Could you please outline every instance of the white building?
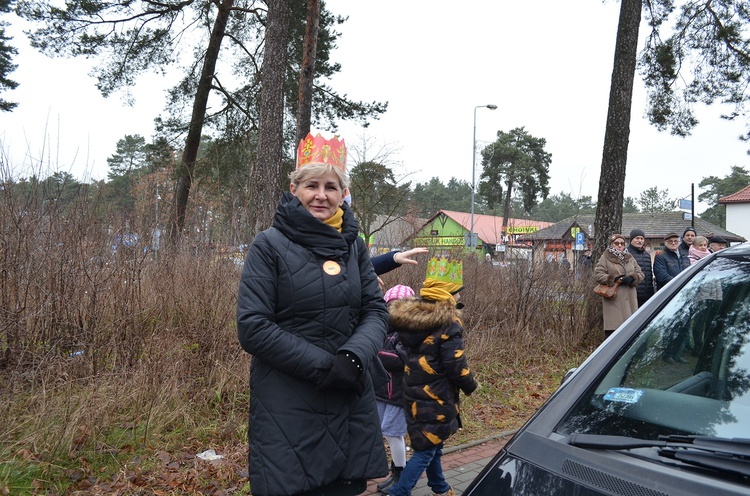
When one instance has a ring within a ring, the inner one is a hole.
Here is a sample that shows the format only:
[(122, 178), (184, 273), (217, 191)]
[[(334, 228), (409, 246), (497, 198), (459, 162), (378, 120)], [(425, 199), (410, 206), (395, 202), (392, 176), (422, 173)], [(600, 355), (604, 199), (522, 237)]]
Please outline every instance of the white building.
[(750, 240), (750, 185), (735, 193), (719, 199), (719, 203), (726, 205), (726, 229)]

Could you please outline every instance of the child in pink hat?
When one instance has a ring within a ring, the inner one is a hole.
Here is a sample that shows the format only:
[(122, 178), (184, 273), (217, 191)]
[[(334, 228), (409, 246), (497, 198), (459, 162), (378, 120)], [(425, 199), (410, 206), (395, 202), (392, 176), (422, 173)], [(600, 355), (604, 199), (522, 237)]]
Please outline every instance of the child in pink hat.
[[(391, 456), (391, 473), (389, 477), (377, 485), (378, 490), (387, 494), (388, 489), (398, 481), (402, 470), (406, 463), (406, 452), (405, 437), (407, 430), (403, 401), (402, 387), (404, 371), (404, 362), (395, 350), (398, 343), (398, 334), (390, 328), (384, 344), (378, 355), (390, 378), (387, 384), (376, 389), (376, 402), (381, 422), (381, 430), (390, 448)], [(385, 292), (384, 299), (387, 305), (394, 301), (409, 298), (415, 298), (415, 292), (411, 287), (404, 285), (395, 285)]]
[(394, 300), (402, 299), (407, 298), (411, 298), (415, 297), (415, 291), (411, 287), (404, 285), (395, 285), (385, 292), (384, 299), (387, 304)]

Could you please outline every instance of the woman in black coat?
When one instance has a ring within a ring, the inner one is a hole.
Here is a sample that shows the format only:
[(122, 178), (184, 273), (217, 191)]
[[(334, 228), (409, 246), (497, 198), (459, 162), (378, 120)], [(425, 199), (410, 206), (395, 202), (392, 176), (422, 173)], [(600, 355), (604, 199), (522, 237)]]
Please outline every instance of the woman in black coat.
[(272, 228), (258, 234), (248, 252), (239, 289), (237, 319), (239, 340), (244, 350), (253, 355), (250, 373), (249, 474), (252, 492), (254, 496), (305, 494), (357, 494), (366, 490), (366, 480), (385, 476), (389, 471), (376, 406), (371, 370), (382, 370), (376, 357), (386, 335), (388, 315), (366, 247), (358, 234), (359, 226), (343, 199), (349, 183), (345, 171), (346, 150), (343, 142), (308, 136), (300, 145), (297, 170), (291, 174), (290, 191), (279, 201)]

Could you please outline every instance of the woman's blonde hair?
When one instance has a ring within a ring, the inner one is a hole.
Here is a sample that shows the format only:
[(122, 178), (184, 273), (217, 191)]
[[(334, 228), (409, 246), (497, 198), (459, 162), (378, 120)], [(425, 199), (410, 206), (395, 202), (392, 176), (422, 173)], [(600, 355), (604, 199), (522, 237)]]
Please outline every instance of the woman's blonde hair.
[(704, 243), (707, 245), (708, 245), (708, 240), (706, 237), (702, 236), (696, 236), (694, 239), (692, 244), (697, 247), (699, 244)]
[(338, 179), (339, 184), (343, 190), (348, 189), (350, 185), (350, 179), (346, 173), (338, 167), (328, 164), (315, 163), (317, 164), (309, 164), (295, 170), (289, 174), (289, 178), (292, 184), (296, 187), (302, 182), (312, 178), (319, 177), (334, 172)]

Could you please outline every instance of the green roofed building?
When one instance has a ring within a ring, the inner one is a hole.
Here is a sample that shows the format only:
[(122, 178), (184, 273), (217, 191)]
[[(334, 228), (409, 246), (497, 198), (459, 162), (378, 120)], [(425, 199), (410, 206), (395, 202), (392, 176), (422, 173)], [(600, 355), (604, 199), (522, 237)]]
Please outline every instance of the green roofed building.
[(474, 227), (473, 231), (477, 236), (477, 243), (476, 250), (470, 250), (468, 241), (471, 230), (471, 213), (445, 210), (440, 210), (413, 233), (402, 241), (403, 245), (416, 247), (421, 246), (428, 248), (437, 256), (445, 256), (475, 252), (483, 258), (486, 253), (493, 254), (498, 251), (517, 249), (526, 250), (530, 249), (530, 244), (526, 245), (518, 241), (519, 236), (530, 234), (553, 224), (552, 223), (525, 219), (509, 218), (505, 234), (503, 231), (503, 217), (479, 214), (474, 214)]

